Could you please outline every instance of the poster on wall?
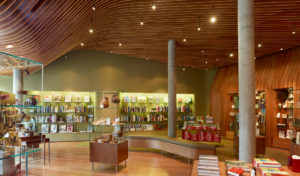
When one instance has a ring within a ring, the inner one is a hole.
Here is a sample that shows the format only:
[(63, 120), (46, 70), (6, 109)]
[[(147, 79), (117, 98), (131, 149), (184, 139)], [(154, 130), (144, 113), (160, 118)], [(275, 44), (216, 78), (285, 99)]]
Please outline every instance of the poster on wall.
[(66, 95), (65, 98), (65, 102), (71, 102), (72, 96), (70, 95)]
[(67, 132), (73, 132), (73, 124), (67, 124)]
[(59, 126), (59, 133), (63, 133), (66, 132), (66, 125), (64, 124), (60, 125)]
[(51, 124), (51, 133), (57, 133), (57, 124)]
[(62, 100), (62, 95), (60, 94), (55, 94), (53, 97), (53, 101), (56, 102), (61, 102)]
[(52, 102), (52, 95), (45, 95), (44, 98), (44, 102)]
[(84, 102), (90, 102), (90, 96), (84, 96)]
[(77, 95), (76, 97), (75, 95), (75, 102), (81, 102), (81, 96)]

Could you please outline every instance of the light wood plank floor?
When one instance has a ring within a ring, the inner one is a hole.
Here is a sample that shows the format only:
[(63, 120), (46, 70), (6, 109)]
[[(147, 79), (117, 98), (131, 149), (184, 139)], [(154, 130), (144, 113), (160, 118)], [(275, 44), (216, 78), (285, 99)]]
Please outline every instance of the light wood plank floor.
[[(89, 147), (87, 142), (61, 142), (59, 143), (51, 143), (51, 163), (44, 166), (42, 160), (31, 161), (29, 165), (29, 174), (36, 176), (91, 176), (89, 175), (98, 176), (106, 176), (110, 175), (123, 176), (127, 175), (134, 176), (170, 176), (168, 175), (177, 176), (188, 176), (191, 174), (192, 164), (186, 163), (184, 159), (177, 158), (176, 160), (173, 159), (173, 155), (162, 155), (159, 153), (153, 152), (129, 151), (129, 157), (127, 161), (127, 167), (124, 167), (124, 162), (120, 164), (118, 168), (119, 172), (115, 175), (115, 167), (111, 165), (106, 165), (95, 163), (95, 169), (93, 172), (91, 168), (91, 164), (89, 161)], [(22, 165), (22, 166), (24, 170), (24, 165)], [(22, 171), (22, 176), (24, 173)]]

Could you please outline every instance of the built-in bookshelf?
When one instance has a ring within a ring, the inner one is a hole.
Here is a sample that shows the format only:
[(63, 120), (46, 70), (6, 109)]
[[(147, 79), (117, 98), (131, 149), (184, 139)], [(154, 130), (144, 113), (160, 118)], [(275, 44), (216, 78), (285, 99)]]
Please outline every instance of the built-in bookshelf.
[[(121, 105), (120, 104), (121, 109), (120, 118), (121, 122), (125, 123), (125, 129), (133, 131), (139, 131), (159, 129), (163, 129), (167, 127), (168, 113), (168, 94), (160, 93), (125, 93), (120, 93)], [(194, 107), (194, 94), (177, 94), (177, 119), (179, 124), (181, 120), (182, 121), (189, 120), (192, 115), (193, 117)]]
[(24, 111), (30, 118), (29, 122), (23, 121), (24, 124), (31, 122), (36, 124), (37, 128), (36, 129), (37, 132), (46, 133), (60, 133), (83, 132), (88, 132), (90, 127), (89, 127), (94, 118), (94, 96), (93, 92), (74, 92), (52, 91), (46, 91), (42, 92), (36, 91), (31, 91), (27, 93), (27, 96), (35, 97), (37, 104), (42, 106), (39, 108), (31, 109)]

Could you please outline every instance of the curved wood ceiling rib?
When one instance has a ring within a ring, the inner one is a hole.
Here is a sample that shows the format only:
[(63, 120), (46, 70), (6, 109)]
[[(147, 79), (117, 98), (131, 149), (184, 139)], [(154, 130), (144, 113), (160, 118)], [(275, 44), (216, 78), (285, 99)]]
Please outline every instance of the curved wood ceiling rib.
[[(176, 57), (178, 66), (195, 67), (201, 69), (219, 67), (237, 63), (237, 0), (142, 0), (60, 0), (56, 1), (50, 0), (0, 0), (0, 51), (31, 59), (47, 65), (62, 55), (72, 50), (85, 48), (125, 55), (162, 62), (167, 62), (167, 41), (172, 38), (177, 41)], [(255, 0), (255, 19), (256, 45), (262, 42), (262, 48), (256, 48), (256, 58), (276, 52), (281, 48), (288, 49), (299, 45), (300, 39), (300, 0)], [(217, 22), (213, 25), (209, 23), (210, 16), (217, 16)], [(91, 23), (92, 18), (93, 35), (88, 33)], [(157, 10), (151, 10), (152, 4), (156, 4)], [(199, 20), (199, 16), (201, 31), (197, 31)], [(5, 47), (9, 44), (15, 46), (9, 49)], [(234, 53), (234, 57), (229, 57), (229, 53)], [(187, 38), (187, 42), (182, 42), (183, 38)], [(144, 21), (144, 25), (140, 25), (140, 21)], [(79, 46), (82, 41), (84, 46)], [(122, 46), (117, 46), (120, 41)], [(94, 5), (96, 10), (92, 11)], [(292, 34), (293, 30), (297, 34)]]

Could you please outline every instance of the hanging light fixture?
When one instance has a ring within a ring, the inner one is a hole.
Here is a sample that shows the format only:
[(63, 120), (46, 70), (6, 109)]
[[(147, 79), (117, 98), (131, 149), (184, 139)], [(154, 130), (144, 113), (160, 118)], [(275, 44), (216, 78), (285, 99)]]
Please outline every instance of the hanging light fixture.
[(197, 31), (200, 31), (201, 30), (200, 23), (200, 15), (198, 18), (198, 24)]
[(151, 9), (152, 7), (152, 10), (156, 10), (156, 5), (154, 4), (154, 0), (152, 3)]
[(184, 28), (183, 31), (183, 35), (182, 33), (183, 37), (182, 35), (183, 41), (184, 42), (188, 41), (187, 40), (185, 37)]
[(92, 34), (94, 32), (93, 27), (93, 19), (91, 15), (91, 18), (90, 24), (89, 33)]
[(217, 18), (214, 12), (214, 5), (212, 5), (212, 10), (210, 20), (209, 18), (210, 23), (214, 24), (215, 22), (216, 24)]

